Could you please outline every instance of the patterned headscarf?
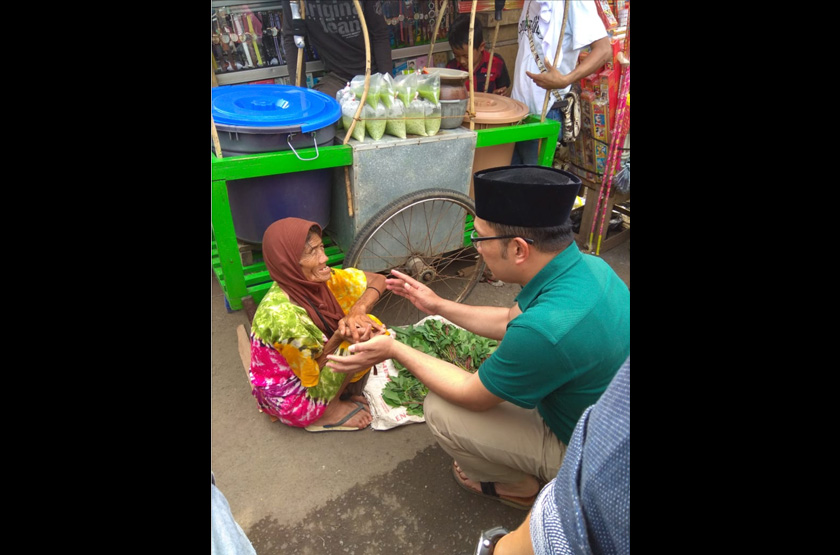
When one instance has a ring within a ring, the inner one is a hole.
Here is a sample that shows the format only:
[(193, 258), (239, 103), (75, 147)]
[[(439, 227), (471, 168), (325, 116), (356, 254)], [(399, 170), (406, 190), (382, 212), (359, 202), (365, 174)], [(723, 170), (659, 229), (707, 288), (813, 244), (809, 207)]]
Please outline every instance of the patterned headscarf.
[(262, 245), (262, 254), (271, 278), (276, 282), (295, 304), (305, 308), (313, 322), (329, 337), (332, 333), (325, 328), (318, 314), (318, 311), (334, 332), (337, 328), (339, 320), (345, 316), (340, 305), (325, 283), (311, 281), (305, 278), (300, 267), (300, 261), (305, 249), (307, 236), (312, 225), (316, 227), (320, 236), (323, 231), (318, 223), (298, 218), (291, 217), (279, 220), (271, 224), (264, 233)]

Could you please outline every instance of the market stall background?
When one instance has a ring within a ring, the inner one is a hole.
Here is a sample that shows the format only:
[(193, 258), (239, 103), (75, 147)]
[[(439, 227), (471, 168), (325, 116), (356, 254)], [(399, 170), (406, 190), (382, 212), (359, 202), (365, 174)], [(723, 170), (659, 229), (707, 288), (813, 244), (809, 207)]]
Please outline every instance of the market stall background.
[[(237, 349), (236, 327), (248, 323), (246, 311), (240, 310), (242, 297), (254, 292), (256, 272), (248, 272), (248, 266), (259, 265), (259, 251), (237, 239), (226, 203), (228, 177), (270, 175), (280, 167), (294, 171), (310, 170), (301, 160), (292, 160), (289, 153), (270, 153), (255, 157), (247, 171), (226, 159), (213, 160), (211, 261), (211, 465), (236, 517), (260, 553), (389, 553), (411, 551), (426, 553), (470, 553), (480, 531), (496, 525), (517, 527), (525, 513), (462, 493), (447, 472), (450, 462), (422, 423), (383, 432), (366, 431), (350, 434), (323, 434), (316, 443), (309, 434), (274, 423), (257, 411)], [(602, 191), (609, 137), (617, 112), (620, 69), (617, 54), (630, 48), (625, 26), (613, 26), (614, 58), (609, 66), (575, 86), (581, 95), (584, 115), (581, 138), (568, 146), (552, 145), (549, 163), (578, 174), (583, 180), (585, 200), (591, 201)], [(288, 84), (288, 73), (271, 34), (246, 15), (246, 9), (270, 14), (279, 11), (280, 2), (242, 3), (211, 2), (217, 22), (227, 22), (239, 36), (239, 54), (229, 48), (226, 54), (222, 39), (224, 23), (210, 32), (213, 51), (213, 88), (236, 84)], [(605, 200), (610, 218), (599, 253), (629, 285), (629, 193), (614, 192)], [(406, 18), (404, 12), (402, 31), (394, 24), (393, 45), (395, 71), (428, 65), (429, 40), (428, 17)], [(511, 63), (516, 58), (516, 27), (522, 2), (507, 2), (495, 51)], [(509, 307), (518, 291), (518, 285), (479, 283), (464, 302)], [(337, 172), (354, 162), (354, 148), (325, 150), (319, 165)], [(597, 224), (594, 201), (575, 211), (579, 222), (578, 244), (586, 248), (590, 226)], [(429, 13), (438, 2), (381, 1), (387, 18), (411, 5), (413, 14)], [(443, 25), (434, 46), (433, 64), (441, 68), (451, 55)], [(312, 88), (322, 70), (315, 51), (308, 51), (306, 87)], [(449, 1), (449, 15), (468, 12), (470, 2)], [(346, 250), (331, 244), (332, 264), (341, 265)], [(492, 7), (477, 14), (489, 30), (494, 27)], [(606, 2), (616, 16), (629, 8), (629, 2)], [(489, 146), (501, 141), (498, 134), (477, 137)], [(629, 132), (620, 155), (629, 158)]]

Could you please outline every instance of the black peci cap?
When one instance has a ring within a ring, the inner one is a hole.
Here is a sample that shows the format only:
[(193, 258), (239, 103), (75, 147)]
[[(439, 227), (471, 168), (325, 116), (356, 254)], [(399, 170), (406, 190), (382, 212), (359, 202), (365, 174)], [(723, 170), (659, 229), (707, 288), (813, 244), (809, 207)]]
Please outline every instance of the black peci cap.
[(476, 215), (480, 218), (494, 223), (524, 227), (552, 227), (564, 224), (569, 217), (582, 183), (579, 177), (569, 172), (550, 167), (533, 165), (516, 165), (482, 170), (474, 174), (474, 188)]

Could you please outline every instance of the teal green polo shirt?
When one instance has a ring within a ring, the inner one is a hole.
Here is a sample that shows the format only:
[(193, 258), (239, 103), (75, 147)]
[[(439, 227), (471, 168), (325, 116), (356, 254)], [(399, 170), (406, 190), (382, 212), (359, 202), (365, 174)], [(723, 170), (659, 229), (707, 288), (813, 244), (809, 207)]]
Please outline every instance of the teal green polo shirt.
[(585, 409), (597, 401), (630, 353), (630, 293), (626, 285), (605, 261), (593, 255), (582, 254), (574, 242), (554, 258), (521, 290), (516, 299), (523, 313), (509, 322), (505, 334), (496, 351), (479, 367), (478, 374), (483, 384), (491, 393), (518, 406), (529, 409), (536, 407), (546, 423), (559, 439), (567, 446), (576, 423)]

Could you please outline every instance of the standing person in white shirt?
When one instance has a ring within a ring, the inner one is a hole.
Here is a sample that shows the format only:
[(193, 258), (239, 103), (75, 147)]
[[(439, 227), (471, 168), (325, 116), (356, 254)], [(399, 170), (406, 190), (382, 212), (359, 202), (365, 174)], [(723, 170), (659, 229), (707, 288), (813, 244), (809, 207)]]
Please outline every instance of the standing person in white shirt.
[[(595, 2), (590, 0), (568, 0), (568, 14), (563, 36), (559, 62), (556, 67), (552, 65), (557, 49), (558, 38), (562, 28), (566, 1), (544, 1), (526, 0), (519, 22), (518, 35), (519, 42), (511, 97), (524, 103), (532, 114), (541, 115), (545, 100), (546, 90), (553, 90), (546, 118), (562, 122), (561, 112), (557, 103), (568, 93), (572, 83), (588, 76), (604, 64), (611, 56), (611, 47), (606, 29), (597, 11)], [(511, 164), (538, 165), (539, 139), (516, 143)], [(586, 46), (591, 46), (591, 53), (576, 67), (580, 53)], [(544, 73), (537, 62), (536, 56), (545, 69)]]

